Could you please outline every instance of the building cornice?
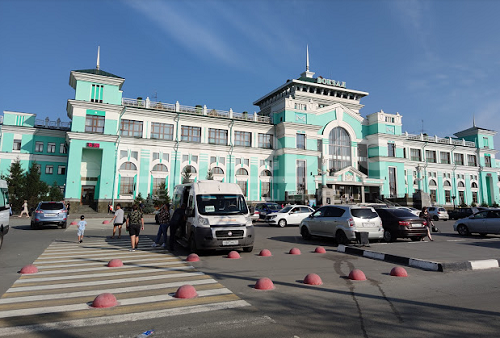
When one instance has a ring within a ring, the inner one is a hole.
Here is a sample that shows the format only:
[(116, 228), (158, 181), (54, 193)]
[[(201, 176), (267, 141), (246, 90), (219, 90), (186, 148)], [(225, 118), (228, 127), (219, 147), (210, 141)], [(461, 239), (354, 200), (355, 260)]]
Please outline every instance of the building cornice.
[(73, 112), (74, 108), (78, 108), (85, 109), (105, 111), (110, 112), (119, 113), (123, 110), (124, 106), (111, 104), (91, 102), (80, 100), (76, 100), (70, 99), (67, 103), (67, 114), (70, 119), (74, 118), (73, 117)]
[(87, 73), (83, 73), (76, 71), (71, 71), (70, 74), (69, 85), (74, 89), (76, 89), (76, 82), (79, 81), (91, 82), (96, 83), (109, 85), (118, 86), (120, 90), (125, 80), (124, 78), (115, 77), (111, 77), (100, 75)]
[(119, 136), (117, 135), (98, 134), (85, 132), (67, 132), (67, 139), (68, 141), (75, 140), (80, 140), (96, 142), (111, 142), (113, 143), (118, 141)]

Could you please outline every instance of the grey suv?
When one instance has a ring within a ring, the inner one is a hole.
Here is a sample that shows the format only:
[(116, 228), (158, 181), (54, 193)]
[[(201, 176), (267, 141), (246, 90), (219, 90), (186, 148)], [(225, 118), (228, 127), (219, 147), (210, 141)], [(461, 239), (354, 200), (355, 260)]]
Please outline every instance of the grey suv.
[(67, 227), (67, 210), (65, 204), (62, 202), (45, 201), (39, 203), (36, 209), (32, 212), (31, 219), (31, 228), (39, 228), (46, 224), (55, 224), (64, 229)]
[(332, 237), (340, 244), (347, 244), (356, 239), (356, 232), (368, 232), (368, 238), (371, 240), (382, 240), (384, 232), (381, 219), (372, 207), (351, 206), (341, 205), (327, 205), (320, 208), (314, 212), (300, 223), (299, 229), (301, 234), (304, 239), (308, 239), (313, 236)]

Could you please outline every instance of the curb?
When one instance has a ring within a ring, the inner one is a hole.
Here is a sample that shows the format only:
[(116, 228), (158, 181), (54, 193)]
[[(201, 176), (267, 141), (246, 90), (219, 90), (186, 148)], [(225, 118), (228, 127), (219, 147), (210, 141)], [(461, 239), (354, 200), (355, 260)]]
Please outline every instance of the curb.
[(338, 245), (337, 252), (345, 253), (388, 262), (404, 265), (425, 270), (443, 272), (475, 270), (480, 270), (500, 267), (500, 260), (495, 259), (479, 260), (460, 262), (443, 263), (430, 261), (387, 254), (377, 252), (343, 245)]

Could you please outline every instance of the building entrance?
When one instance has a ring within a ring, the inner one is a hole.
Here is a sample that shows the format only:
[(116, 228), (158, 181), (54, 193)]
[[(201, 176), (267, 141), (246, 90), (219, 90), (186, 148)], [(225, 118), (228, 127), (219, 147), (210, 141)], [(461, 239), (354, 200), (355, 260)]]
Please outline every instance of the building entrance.
[(87, 205), (92, 206), (94, 202), (95, 190), (95, 186), (85, 185), (83, 187), (82, 185), (81, 196), (81, 204), (83, 205)]

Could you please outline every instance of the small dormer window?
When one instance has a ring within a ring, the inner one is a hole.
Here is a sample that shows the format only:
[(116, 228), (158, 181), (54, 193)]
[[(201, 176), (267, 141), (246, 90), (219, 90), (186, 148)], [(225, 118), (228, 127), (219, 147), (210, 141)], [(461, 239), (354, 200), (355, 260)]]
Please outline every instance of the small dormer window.
[(104, 86), (102, 85), (98, 85), (94, 84), (92, 85), (91, 94), (91, 102), (103, 103), (103, 94)]

